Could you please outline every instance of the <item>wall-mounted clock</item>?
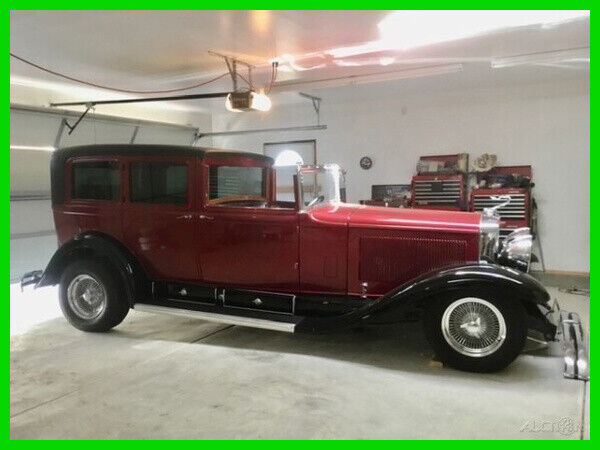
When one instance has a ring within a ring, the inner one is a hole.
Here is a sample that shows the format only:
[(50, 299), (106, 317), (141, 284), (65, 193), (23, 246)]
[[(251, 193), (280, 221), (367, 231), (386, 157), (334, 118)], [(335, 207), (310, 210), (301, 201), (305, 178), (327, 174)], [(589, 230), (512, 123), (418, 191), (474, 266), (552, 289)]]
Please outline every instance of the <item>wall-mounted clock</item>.
[(372, 159), (368, 156), (365, 156), (360, 159), (360, 167), (365, 170), (367, 170), (371, 168), (373, 164), (373, 163)]

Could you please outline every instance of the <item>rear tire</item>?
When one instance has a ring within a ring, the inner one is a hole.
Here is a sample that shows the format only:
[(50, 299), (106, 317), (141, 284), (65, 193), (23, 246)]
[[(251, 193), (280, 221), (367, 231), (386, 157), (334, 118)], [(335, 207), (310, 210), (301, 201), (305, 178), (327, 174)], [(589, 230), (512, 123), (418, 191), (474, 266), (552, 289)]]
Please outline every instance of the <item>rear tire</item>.
[(99, 261), (86, 259), (73, 262), (64, 270), (60, 280), (59, 291), (60, 306), (65, 317), (75, 328), (89, 332), (104, 332), (109, 330), (122, 322), (129, 310), (125, 289), (122, 281), (114, 269)]
[(456, 369), (473, 372), (493, 372), (505, 368), (519, 355), (525, 344), (527, 333), (526, 311), (521, 302), (508, 294), (500, 291), (492, 291), (488, 289), (476, 288), (465, 290), (432, 300), (427, 305), (424, 318), (424, 327), (427, 338), (441, 362)]

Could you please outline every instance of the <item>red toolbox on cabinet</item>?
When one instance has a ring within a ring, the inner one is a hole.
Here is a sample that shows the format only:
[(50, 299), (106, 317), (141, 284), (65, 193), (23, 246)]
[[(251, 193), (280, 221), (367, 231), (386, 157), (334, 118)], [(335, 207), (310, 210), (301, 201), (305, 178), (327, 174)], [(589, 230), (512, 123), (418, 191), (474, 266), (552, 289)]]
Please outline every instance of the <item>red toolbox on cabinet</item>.
[(431, 174), (429, 175), (415, 175), (412, 179), (412, 207), (417, 208), (449, 210), (456, 210), (454, 211), (466, 210), (467, 203), (466, 198), (465, 176), (462, 174)]

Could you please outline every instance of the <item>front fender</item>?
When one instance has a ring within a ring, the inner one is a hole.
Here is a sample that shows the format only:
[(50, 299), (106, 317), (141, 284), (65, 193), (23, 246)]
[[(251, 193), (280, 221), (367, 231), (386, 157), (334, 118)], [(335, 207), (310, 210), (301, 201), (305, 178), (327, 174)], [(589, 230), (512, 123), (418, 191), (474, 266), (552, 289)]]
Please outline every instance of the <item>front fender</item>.
[(550, 297), (544, 286), (537, 280), (531, 276), (521, 271), (496, 264), (484, 263), (472, 263), (474, 264), (456, 266), (440, 269), (423, 275), (385, 294), (382, 298), (387, 303), (399, 300), (404, 301), (413, 301), (439, 293), (462, 289), (468, 287), (484, 285), (513, 292), (519, 297), (537, 304), (547, 304)]
[(465, 265), (454, 266), (440, 269), (422, 275), (392, 290), (375, 301), (347, 314), (331, 318), (306, 318), (295, 328), (299, 331), (322, 332), (346, 326), (351, 326), (361, 322), (375, 323), (380, 322), (390, 322), (389, 317), (396, 317), (420, 307), (426, 299), (450, 292), (475, 287), (487, 287), (493, 289), (500, 289), (514, 294), (514, 300), (523, 302), (528, 306), (542, 305), (549, 309), (548, 303), (550, 297), (544, 286), (534, 278), (527, 274), (517, 270), (489, 263), (474, 263)]

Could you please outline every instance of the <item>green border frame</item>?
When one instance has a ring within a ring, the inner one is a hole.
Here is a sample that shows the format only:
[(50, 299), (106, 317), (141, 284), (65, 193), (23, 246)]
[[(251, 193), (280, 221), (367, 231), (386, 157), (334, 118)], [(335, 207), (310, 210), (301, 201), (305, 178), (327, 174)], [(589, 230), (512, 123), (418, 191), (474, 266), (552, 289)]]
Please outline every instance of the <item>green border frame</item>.
[[(411, 2), (404, 4), (390, 0), (369, 2), (368, 7), (379, 9), (393, 9), (399, 7), (406, 9), (448, 9), (452, 8), (467, 9), (591, 9), (588, 2), (575, 2), (566, 6), (566, 2), (548, 1), (510, 1), (487, 3), (470, 0), (457, 1)], [(9, 10), (36, 8), (41, 10), (48, 9), (79, 9), (83, 7), (94, 6), (105, 8), (126, 6), (130, 8), (157, 9), (165, 3), (142, 1), (119, 2), (111, 1), (88, 4), (72, 1), (63, 1), (56, 4), (45, 2), (10, 2)], [(261, 1), (253, 3), (252, 6), (268, 9), (349, 9), (349, 7), (362, 7), (362, 3), (354, 1), (328, 1), (304, 0), (306, 1)], [(244, 449), (255, 448), (266, 449), (284, 446), (288, 449), (305, 443), (290, 441), (283, 444), (279, 441), (252, 441), (240, 443), (218, 442), (219, 446), (243, 445)], [(367, 444), (354, 442), (350, 443), (338, 442), (314, 442), (309, 445), (319, 447), (338, 448), (357, 445), (367, 445), (389, 450), (399, 444), (393, 441), (374, 441)], [(131, 442), (106, 443), (87, 441), (84, 446), (90, 449), (118, 445), (153, 447), (164, 444), (154, 441), (147, 441), (143, 443)], [(590, 186), (590, 236), (594, 235), (595, 210), (594, 206), (596, 195), (600, 196), (600, 184)], [(170, 9), (196, 9), (201, 6), (209, 6), (198, 2), (186, 1), (169, 2)], [(552, 442), (522, 441), (511, 445), (549, 448), (564, 444), (560, 441)], [(251, 6), (246, 2), (236, 1), (211, 2), (210, 7), (221, 6), (225, 9), (243, 6)], [(590, 173), (599, 170), (598, 158), (590, 146)], [(10, 311), (9, 301), (4, 301), (3, 311), (6, 327), (10, 330)], [(10, 142), (10, 110), (5, 110), (6, 124), (3, 128), (6, 139)], [(40, 445), (53, 447), (55, 445), (70, 447), (81, 444), (75, 441), (45, 443)], [(5, 210), (4, 217), (2, 221), (6, 234), (10, 234), (10, 212)], [(5, 272), (10, 272), (10, 245), (5, 248)], [(502, 441), (488, 441), (484, 445), (492, 448), (505, 447), (506, 443)], [(20, 448), (34, 445), (32, 441), (14, 441), (10, 444)], [(10, 173), (2, 181), (7, 197), (10, 193)], [(177, 441), (177, 447), (186, 447), (197, 446), (197, 442)], [(594, 254), (597, 249), (596, 240), (590, 237), (590, 255)], [(6, 152), (5, 163), (10, 170), (10, 152)], [(593, 128), (590, 91), (590, 128)], [(440, 445), (453, 447), (460, 444), (445, 442)], [(10, 390), (9, 388), (7, 406), (10, 414)], [(596, 284), (591, 276), (591, 289), (595, 290)], [(10, 345), (9, 347), (9, 386), (10, 384)], [(590, 275), (594, 257), (590, 256)], [(6, 436), (10, 440), (10, 424)], [(590, 315), (594, 314), (593, 309), (590, 304)], [(8, 93), (10, 105), (10, 82)], [(10, 50), (10, 31), (8, 45)], [(590, 43), (594, 37), (590, 34)], [(591, 396), (590, 398), (590, 416), (591, 414)], [(9, 79), (10, 77), (10, 60), (9, 62)], [(421, 446), (430, 444), (425, 442)], [(590, 145), (592, 141), (590, 132)]]

